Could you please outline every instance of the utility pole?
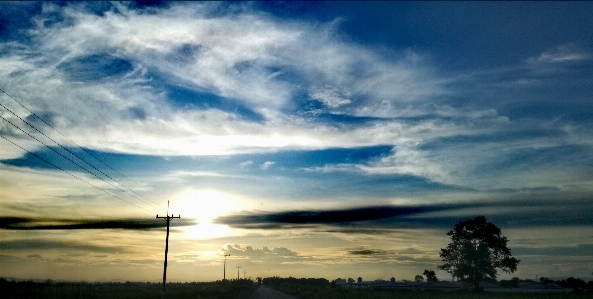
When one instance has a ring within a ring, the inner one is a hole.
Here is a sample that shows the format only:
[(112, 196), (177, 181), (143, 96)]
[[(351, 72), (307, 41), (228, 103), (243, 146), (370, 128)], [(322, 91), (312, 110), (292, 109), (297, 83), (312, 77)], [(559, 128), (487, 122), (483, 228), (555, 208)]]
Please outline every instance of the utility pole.
[(239, 277), (240, 273), (239, 269), (243, 268), (242, 267), (238, 265), (239, 266), (236, 266), (238, 270), (237, 275), (238, 273), (237, 280), (241, 279), (240, 278), (240, 275)]
[(244, 278), (245, 280), (246, 271), (244, 271)]
[(226, 257), (231, 255), (227, 253), (225, 253), (224, 256), (223, 272), (223, 280), (226, 280)]
[(163, 278), (163, 291), (162, 298), (165, 299), (166, 289), (166, 279), (167, 263), (168, 245), (169, 233), (170, 221), (173, 219), (180, 219), (180, 214), (176, 217), (174, 217), (172, 213), (170, 217), (168, 213), (169, 205), (169, 200), (168, 203), (167, 216), (163, 217), (159, 217), (157, 213), (156, 218), (159, 219), (165, 219), (167, 224), (166, 242), (165, 253), (164, 265)]

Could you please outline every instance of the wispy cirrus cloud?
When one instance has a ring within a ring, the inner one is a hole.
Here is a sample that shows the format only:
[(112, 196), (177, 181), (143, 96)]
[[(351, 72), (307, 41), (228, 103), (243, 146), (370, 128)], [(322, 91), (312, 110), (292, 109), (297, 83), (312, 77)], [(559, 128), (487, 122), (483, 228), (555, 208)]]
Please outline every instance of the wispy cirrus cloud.
[(573, 44), (564, 44), (556, 47), (543, 53), (537, 57), (532, 57), (527, 59), (527, 63), (564, 63), (577, 62), (591, 59), (592, 55), (584, 51), (577, 46)]
[[(314, 27), (301, 23), (275, 21), (267, 16), (244, 8), (236, 15), (209, 16), (218, 6), (214, 4), (191, 5), (179, 4), (168, 8), (142, 11), (131, 10), (118, 4), (101, 16), (91, 13), (78, 4), (57, 9), (46, 3), (46, 15), (38, 17), (38, 27), (30, 31), (33, 41), (18, 47), (8, 47), (10, 54), (1, 61), (6, 76), (12, 78), (7, 88), (17, 97), (26, 100), (33, 110), (42, 111), (60, 128), (84, 146), (109, 150), (135, 152), (142, 148), (131, 144), (143, 144), (153, 152), (206, 154), (227, 152), (236, 148), (264, 150), (268, 148), (290, 147), (333, 146), (322, 141), (329, 134), (334, 134), (332, 126), (309, 125), (299, 134), (281, 134), (268, 132), (270, 127), (287, 131), (303, 125), (303, 120), (283, 115), (282, 109), (293, 109), (293, 94), (304, 87), (300, 92), (311, 93), (311, 100), (322, 100), (332, 109), (352, 102), (351, 112), (362, 115), (376, 115), (370, 110), (375, 101), (384, 101), (372, 95), (377, 89), (386, 94), (379, 97), (394, 96), (378, 86), (385, 85), (395, 92), (394, 84), (433, 84), (434, 80), (415, 80), (422, 75), (413, 75), (421, 65), (407, 55), (402, 56), (402, 62), (385, 69), (386, 61), (359, 46), (342, 43), (330, 35), (319, 35)], [(249, 108), (265, 116), (266, 124), (255, 124), (244, 121), (232, 113), (219, 111), (179, 112), (166, 96), (169, 91), (157, 88), (151, 81), (164, 76), (168, 77), (169, 86), (181, 86), (201, 93), (248, 103)], [(356, 92), (367, 100), (336, 100), (337, 86), (354, 86), (352, 92), (341, 87), (343, 95)], [(368, 75), (365, 83), (349, 73), (359, 69), (361, 64)], [(131, 136), (127, 130), (134, 130), (139, 138), (122, 143), (119, 135)], [(406, 93), (430, 93), (431, 88), (408, 88)], [(102, 143), (81, 137), (88, 136), (121, 141)], [(170, 145), (152, 143), (157, 138), (167, 138)], [(288, 74), (293, 78), (298, 74), (305, 82), (286, 80)], [(60, 97), (62, 109), (49, 103)], [(351, 133), (347, 128), (338, 134), (347, 139)], [(150, 34), (133, 28), (152, 28)], [(386, 107), (378, 108), (385, 117)], [(56, 22), (40, 22), (46, 19), (56, 19)], [(88, 99), (81, 106), (80, 98)], [(103, 126), (108, 119), (112, 126)]]
[(260, 169), (265, 170), (266, 170), (273, 166), (276, 162), (272, 161), (268, 161), (264, 162), (264, 163), (260, 165)]
[[(82, 5), (68, 5), (59, 9), (52, 4), (45, 4), (43, 15), (37, 17), (37, 26), (29, 31), (31, 40), (21, 43), (6, 43), (2, 45), (7, 53), (0, 61), (3, 66), (1, 75), (15, 95), (82, 146), (108, 151), (163, 155), (217, 155), (274, 151), (280, 149), (311, 149), (389, 144), (394, 146), (391, 156), (350, 167), (371, 174), (395, 174), (412, 175), (447, 184), (463, 185), (475, 164), (465, 163), (446, 149), (426, 149), (424, 145), (436, 139), (452, 136), (476, 136), (508, 131), (510, 135), (518, 125), (488, 106), (460, 106), (450, 99), (459, 95), (452, 85), (459, 84), (471, 89), (471, 81), (460, 81), (454, 77), (447, 79), (434, 68), (429, 57), (410, 51), (395, 53), (396, 60), (390, 60), (362, 46), (341, 41), (331, 34), (320, 35), (318, 27), (330, 28), (336, 24), (310, 24), (278, 20), (239, 5), (234, 13), (211, 16), (218, 4), (206, 3), (197, 5), (175, 4), (167, 7), (137, 10), (118, 4), (98, 16)], [(178, 104), (190, 106), (205, 96), (231, 99), (263, 117), (263, 121), (251, 121), (230, 108), (179, 110)], [(587, 55), (570, 46), (561, 46), (528, 61), (559, 61), (585, 59)], [(373, 121), (327, 123), (316, 118), (320, 111), (333, 116), (346, 115), (352, 118), (375, 117)], [(180, 87), (191, 91), (193, 97), (176, 104), (169, 95)], [(301, 105), (294, 98), (298, 93), (307, 95), (309, 103), (322, 102), (323, 109)], [(467, 157), (483, 157), (483, 150), (460, 143)], [(25, 141), (25, 135), (3, 123), (3, 130)], [(21, 150), (3, 151), (13, 157)], [(507, 140), (501, 140), (500, 147), (506, 147)], [(152, 28), (141, 32), (135, 28)]]

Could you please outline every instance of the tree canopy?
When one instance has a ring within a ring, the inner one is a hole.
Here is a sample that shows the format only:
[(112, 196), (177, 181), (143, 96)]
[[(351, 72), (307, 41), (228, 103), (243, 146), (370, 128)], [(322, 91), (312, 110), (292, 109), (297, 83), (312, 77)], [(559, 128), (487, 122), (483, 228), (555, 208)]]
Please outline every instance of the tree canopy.
[(477, 217), (461, 221), (451, 230), (446, 234), (451, 237), (451, 241), (446, 248), (442, 249), (440, 255), (444, 264), (437, 267), (447, 272), (455, 278), (472, 283), (477, 290), (479, 287), (479, 282), (487, 279), (491, 279), (495, 280), (497, 276), (497, 268), (507, 273), (515, 272), (520, 261), (511, 256), (511, 251), (507, 246), (508, 239), (501, 234), (501, 230), (494, 224), (487, 221), (485, 216), (477, 216)]
[(435, 271), (430, 270), (426, 270), (422, 273), (427, 277), (427, 281), (431, 282), (438, 281)]

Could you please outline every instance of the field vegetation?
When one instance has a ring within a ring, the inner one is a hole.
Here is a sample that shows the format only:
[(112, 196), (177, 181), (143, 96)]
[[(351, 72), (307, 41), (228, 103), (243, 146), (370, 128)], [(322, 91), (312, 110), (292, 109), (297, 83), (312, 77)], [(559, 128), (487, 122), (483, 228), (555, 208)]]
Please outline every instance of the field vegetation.
[(378, 290), (337, 288), (313, 286), (301, 286), (284, 284), (286, 285), (274, 285), (272, 288), (301, 299), (473, 299), (477, 298), (492, 299), (566, 299), (593, 298), (593, 296), (585, 294), (563, 293), (488, 293), (484, 292), (478, 293), (470, 291), (447, 292), (433, 291), (409, 291), (399, 290), (395, 291), (389, 290)]
[[(269, 287), (301, 299), (467, 299), (475, 298), (494, 299), (578, 299), (593, 298), (593, 294), (565, 293), (494, 293), (467, 291), (446, 292), (434, 291), (379, 290), (335, 287), (326, 279), (304, 278), (286, 278), (272, 277), (261, 280), (265, 287)], [(0, 278), (0, 298), (7, 299), (38, 298), (59, 299), (81, 298), (100, 299), (159, 299), (162, 295), (162, 284), (137, 282), (113, 283), (63, 282), (54, 282), (49, 280), (45, 282), (22, 281), (17, 283)], [(167, 298), (182, 299), (186, 298), (215, 299), (249, 299), (257, 287), (252, 280), (236, 280), (232, 281), (223, 281), (196, 283), (167, 283)]]
[[(41, 282), (26, 281), (18, 282), (8, 281), (0, 277), (0, 298), (7, 299), (39, 298), (56, 299), (68, 299), (72, 298), (99, 299), (162, 299), (162, 284), (156, 283), (130, 282), (122, 283), (98, 283), (76, 282), (55, 282), (51, 281)], [(167, 298), (182, 299), (186, 298), (217, 299), (249, 299), (255, 288), (253, 281), (242, 279), (231, 281), (221, 281), (202, 283), (167, 283)]]
[(307, 281), (315, 281), (314, 279), (276, 278), (271, 279), (265, 278), (263, 281), (265, 286), (296, 297), (302, 299), (473, 299), (477, 298), (492, 299), (576, 299), (593, 298), (593, 294), (576, 293), (572, 292), (568, 293), (498, 293), (478, 292), (470, 290), (449, 292), (435, 291), (386, 290), (370, 289), (364, 289), (345, 287), (331, 287), (331, 284), (322, 284), (322, 279), (317, 279), (316, 283), (311, 284)]

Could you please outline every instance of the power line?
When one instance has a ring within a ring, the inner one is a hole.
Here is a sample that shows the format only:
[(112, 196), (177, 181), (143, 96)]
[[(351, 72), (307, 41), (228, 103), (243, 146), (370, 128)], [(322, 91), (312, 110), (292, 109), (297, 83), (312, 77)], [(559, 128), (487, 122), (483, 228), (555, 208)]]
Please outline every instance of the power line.
[[(7, 92), (0, 88), (0, 91), (9, 97), (14, 101), (48, 126), (65, 138), (73, 144), (93, 158), (101, 163), (121, 176), (138, 186), (141, 186), (131, 179), (115, 169), (94, 155), (89, 151), (79, 145), (52, 126), (42, 118), (29, 109), (24, 105), (9, 94)], [(153, 201), (149, 199), (144, 197), (131, 189), (126, 187), (123, 183), (117, 182), (136, 194), (154, 203)]]
[[(0, 118), (4, 119), (6, 121), (16, 128), (29, 136), (42, 144), (59, 155), (76, 165), (90, 174), (116, 188), (121, 191), (122, 190), (118, 188), (112, 184), (106, 181), (102, 178), (91, 172), (87, 169), (78, 164), (49, 146), (30, 134), (19, 127), (13, 123), (2, 116), (0, 114)], [(118, 198), (120, 197), (115, 197)]]
[[(51, 138), (42, 132), (34, 126), (28, 122), (6, 107), (0, 103), (1, 108), (2, 107), (38, 132), (47, 138), (52, 141), (64, 150), (71, 154), (91, 167), (113, 181), (125, 187), (125, 186), (109, 176), (77, 155), (73, 152), (69, 150), (56, 141)], [(125, 193), (127, 192), (118, 187), (106, 181), (82, 166), (70, 159), (56, 151), (52, 148), (46, 145), (49, 148), (60, 155), (89, 173), (100, 179), (121, 191)], [(11, 122), (4, 117), (0, 116), (1, 117), (15, 127), (33, 138), (39, 142), (45, 145), (44, 143), (40, 141)], [(131, 194), (129, 195), (148, 204), (151, 204)], [(155, 202), (153, 205), (158, 206)]]
[[(78, 144), (55, 128), (42, 118), (28, 108), (14, 97), (9, 94), (0, 87), (0, 91), (10, 98), (49, 127), (83, 151), (96, 160), (121, 176), (138, 186), (141, 186), (130, 178), (126, 176)], [(158, 206), (157, 203), (147, 198), (126, 186), (121, 182), (108, 175), (65, 147), (42, 132), (34, 126), (0, 103), (1, 106), (12, 114), (63, 149), (108, 178), (135, 194), (152, 203), (153, 205)], [(129, 193), (110, 183), (89, 170), (63, 155), (54, 149), (17, 126), (2, 116), (2, 118), (18, 129), (56, 153), (76, 165), (90, 174), (98, 178), (126, 194), (143, 202), (149, 204), (151, 204)], [(137, 206), (95, 186), (87, 182), (84, 182), (112, 196), (135, 206)], [(27, 152), (32, 154), (55, 167), (57, 166), (29, 151), (8, 140), (9, 141)], [(189, 225), (185, 220), (181, 219), (184, 224)], [(143, 210), (147, 211), (146, 209), (142, 208)], [(58, 167), (61, 170), (66, 171)]]
[(0, 137), (6, 140), (16, 146), (20, 148), (30, 154), (51, 165), (56, 168), (64, 172), (85, 183), (111, 196), (118, 199), (123, 201), (131, 205), (151, 213), (154, 213), (134, 204), (125, 200), (98, 187), (88, 182), (69, 172), (54, 164), (50, 162), (38, 155), (24, 148), (12, 141), (1, 135), (0, 136)]

